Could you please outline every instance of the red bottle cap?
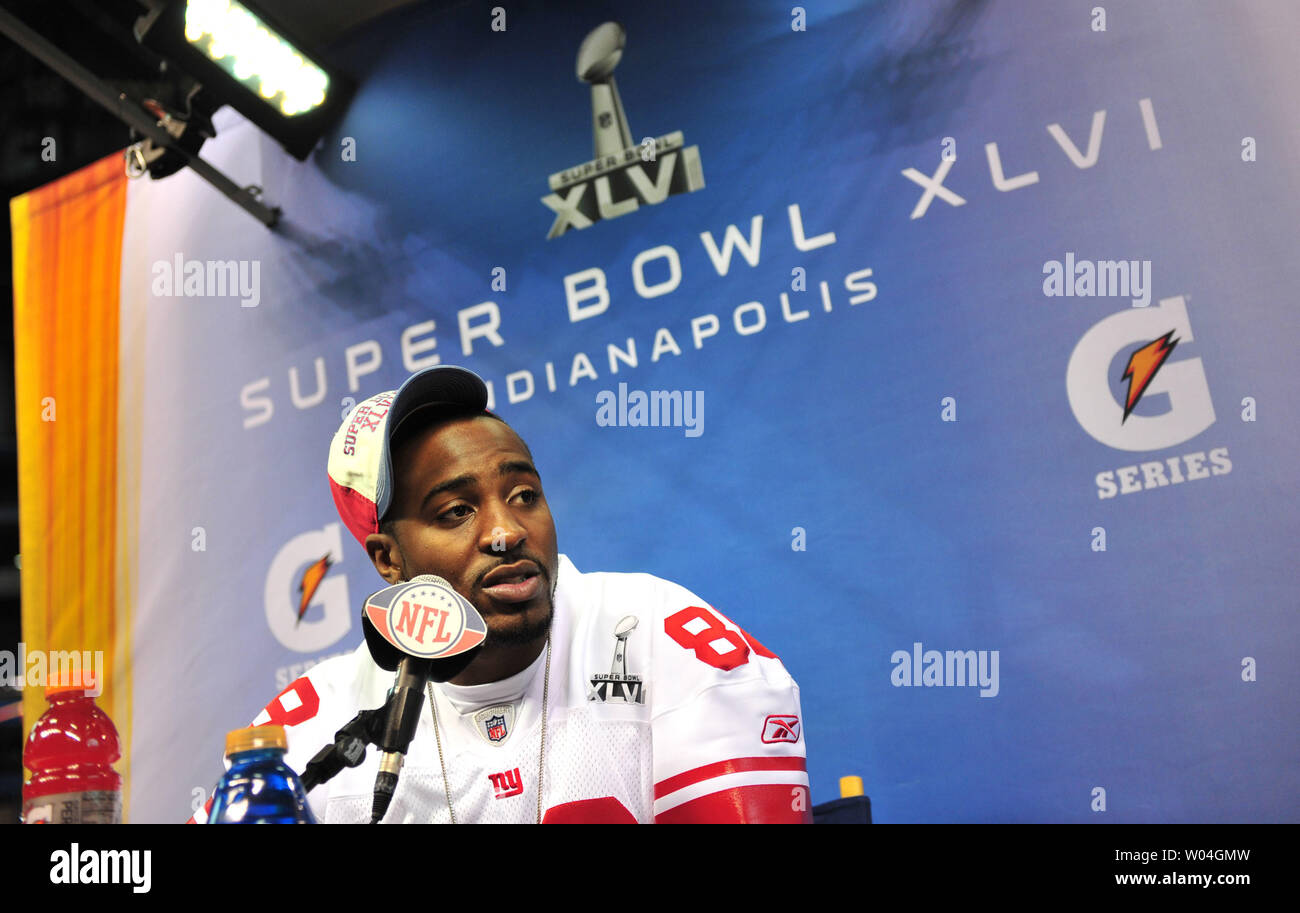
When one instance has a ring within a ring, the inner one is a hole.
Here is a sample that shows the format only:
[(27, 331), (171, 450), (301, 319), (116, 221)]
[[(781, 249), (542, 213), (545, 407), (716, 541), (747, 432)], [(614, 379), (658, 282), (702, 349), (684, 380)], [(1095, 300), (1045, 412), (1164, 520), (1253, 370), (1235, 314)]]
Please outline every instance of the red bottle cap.
[(70, 671), (62, 670), (48, 677), (44, 695), (48, 698), (53, 695), (73, 691), (83, 692), (96, 690), (96, 678), (93, 670), (83, 669), (76, 673)]

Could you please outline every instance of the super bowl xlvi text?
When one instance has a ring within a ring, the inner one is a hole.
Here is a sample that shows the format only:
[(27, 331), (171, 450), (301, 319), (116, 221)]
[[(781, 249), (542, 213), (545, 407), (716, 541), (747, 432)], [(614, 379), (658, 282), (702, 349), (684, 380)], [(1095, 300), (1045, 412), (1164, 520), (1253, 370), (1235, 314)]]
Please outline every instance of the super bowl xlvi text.
[[(523, 402), (544, 391), (551, 393), (628, 369), (701, 350), (725, 332), (745, 339), (827, 315), (844, 313), (878, 299), (878, 277), (872, 267), (837, 269), (838, 280), (821, 279), (822, 274), (795, 267), (790, 278), (760, 301), (748, 294), (710, 312), (672, 315), (639, 340), (624, 334), (593, 350), (567, 353), (508, 373), (500, 386), (488, 377), (489, 409), (497, 408), (500, 401)], [(344, 390), (347, 408), (350, 395), (394, 356), (379, 339), (366, 338), (336, 350), (310, 354), (287, 366), (278, 385), (267, 375), (243, 385), (239, 392), (245, 431), (268, 424), (288, 405), (297, 410), (309, 410), (331, 402), (330, 391)], [(745, 229), (728, 223), (719, 241), (711, 230), (688, 233), (701, 244), (711, 267), (705, 276), (726, 280), (742, 263), (757, 268), (765, 255), (774, 256), (772, 238), (784, 236), (797, 255), (836, 245), (838, 235), (823, 223), (808, 228), (800, 204), (788, 204), (775, 232), (762, 213), (751, 216)], [(564, 275), (550, 306), (567, 315), (569, 325), (612, 316), (627, 303), (605, 268), (590, 266)], [(628, 267), (635, 298), (648, 301), (672, 293), (683, 283), (683, 257), (675, 245), (663, 242), (634, 254)], [(511, 341), (501, 307), (489, 299), (455, 311), (455, 343), (465, 356), (475, 356), (486, 347), (503, 351)], [(442, 362), (438, 323), (430, 318), (410, 324), (395, 333), (400, 361), (414, 371)], [(272, 392), (287, 387), (288, 399), (273, 399)]]

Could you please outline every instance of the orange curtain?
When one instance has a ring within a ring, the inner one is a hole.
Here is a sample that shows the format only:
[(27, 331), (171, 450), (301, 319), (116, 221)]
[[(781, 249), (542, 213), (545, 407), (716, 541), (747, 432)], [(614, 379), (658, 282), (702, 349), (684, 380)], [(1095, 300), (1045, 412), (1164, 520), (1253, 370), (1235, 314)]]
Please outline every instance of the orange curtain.
[[(112, 717), (123, 739), (123, 757), (116, 769), (129, 777), (130, 711), (130, 636), (126, 550), (121, 548), (118, 483), (119, 325), (120, 274), (127, 181), (119, 152), (62, 179), (12, 200), (15, 373), (20, 522), (22, 629), (27, 651), (103, 651), (107, 682), (97, 704)], [(47, 706), (41, 688), (26, 688), (23, 700), (24, 736)]]

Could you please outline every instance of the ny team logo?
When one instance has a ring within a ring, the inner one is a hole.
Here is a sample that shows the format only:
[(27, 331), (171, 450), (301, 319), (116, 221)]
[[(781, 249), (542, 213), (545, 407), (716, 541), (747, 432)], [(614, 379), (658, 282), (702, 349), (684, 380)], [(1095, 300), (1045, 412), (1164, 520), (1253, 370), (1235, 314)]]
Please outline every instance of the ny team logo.
[(606, 22), (590, 32), (582, 42), (577, 55), (577, 78), (591, 86), (595, 158), (549, 176), (550, 193), (540, 201), (557, 214), (546, 239), (557, 238), (570, 228), (583, 229), (602, 219), (611, 219), (636, 211), (640, 205), (660, 204), (670, 195), (702, 189), (704, 184), (698, 146), (683, 147), (683, 133), (679, 131), (634, 142), (613, 75), (626, 43), (626, 34), (620, 23)]
[(518, 767), (511, 770), (498, 773), (489, 773), (489, 780), (494, 789), (495, 799), (501, 799), (523, 794), (522, 775)]
[[(1089, 329), (1079, 341), (1068, 362), (1066, 384), (1070, 406), (1081, 427), (1093, 438), (1114, 449), (1135, 452), (1159, 451), (1186, 442), (1211, 427), (1216, 418), (1202, 361), (1198, 356), (1172, 361), (1168, 360), (1175, 347), (1195, 342), (1183, 297), (1163, 298), (1155, 308), (1124, 310), (1106, 317)], [(1226, 474), (1232, 470), (1226, 446), (1209, 450), (1208, 459), (1204, 451), (1140, 463), (1098, 473), (1095, 479), (1099, 499)], [(1112, 370), (1119, 381), (1120, 396), (1112, 390)], [(1157, 398), (1166, 397), (1167, 406), (1160, 412)]]

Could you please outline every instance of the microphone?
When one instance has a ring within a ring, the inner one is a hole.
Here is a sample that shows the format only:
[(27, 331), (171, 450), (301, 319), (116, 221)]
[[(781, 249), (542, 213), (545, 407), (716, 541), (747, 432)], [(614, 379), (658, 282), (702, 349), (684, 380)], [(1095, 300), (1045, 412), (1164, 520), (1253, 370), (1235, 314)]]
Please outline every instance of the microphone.
[(379, 591), (367, 598), (362, 615), (363, 632), (372, 657), (381, 668), (398, 673), (388, 703), (382, 738), (377, 744), (382, 753), (375, 788), (371, 823), (378, 823), (386, 813), (394, 793), (405, 756), (416, 731), (427, 681), (447, 682), (466, 667), (482, 647), (488, 631), (479, 612), (444, 579), (435, 575), (422, 575)]

